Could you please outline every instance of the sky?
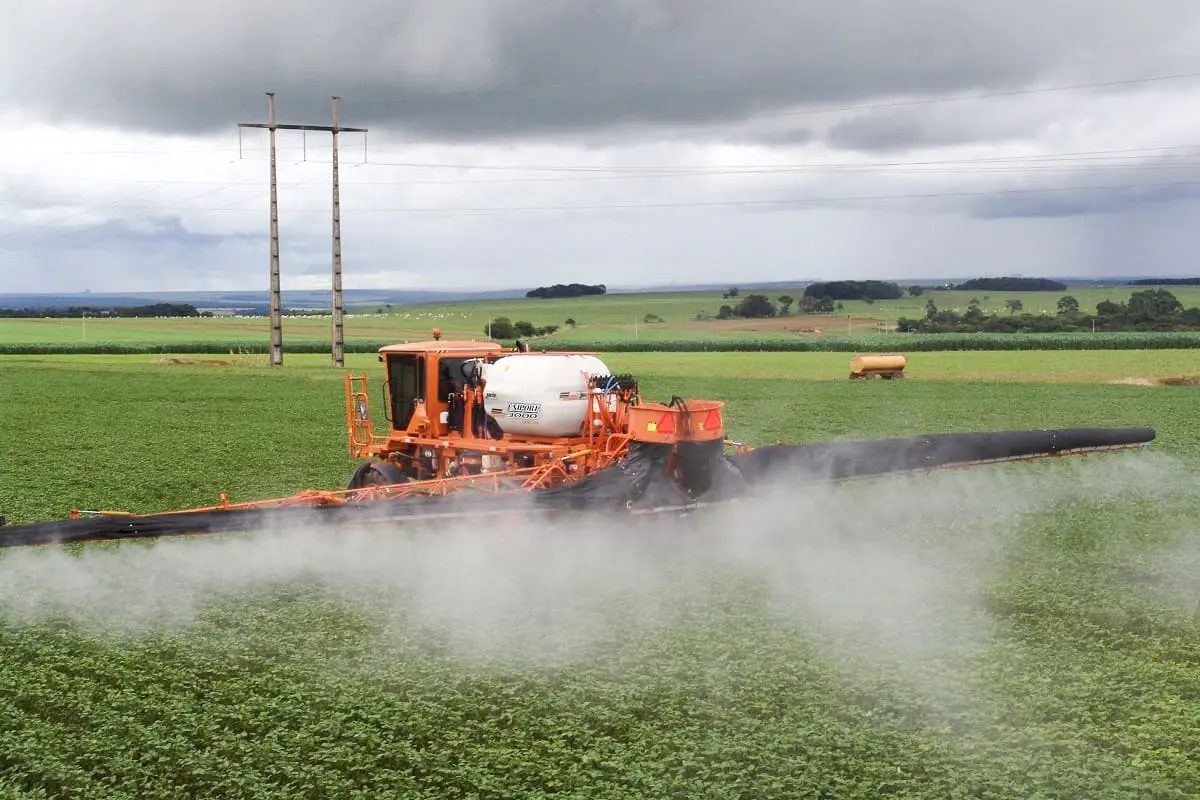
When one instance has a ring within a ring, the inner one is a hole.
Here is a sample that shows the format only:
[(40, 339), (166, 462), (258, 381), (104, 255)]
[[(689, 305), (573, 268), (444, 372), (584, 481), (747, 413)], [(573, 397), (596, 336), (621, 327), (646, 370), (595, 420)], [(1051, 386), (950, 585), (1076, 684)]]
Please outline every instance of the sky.
[[(279, 122), (329, 125), (331, 94), (341, 96), (341, 124), (370, 130), (340, 135), (344, 285), (349, 288), (495, 289), (574, 281), (622, 286), (766, 281), (1003, 275), (1106, 277), (1200, 274), (1200, 53), (1200, 4), (1186, 0), (1038, 0), (853, 0), (821, 2), (758, 0), (484, 0), (150, 3), (127, 0), (47, 0), (0, 7), (0, 292), (266, 289), (268, 276), (268, 134), (236, 126), (266, 121), (266, 91), (276, 92)], [(278, 168), (282, 280), (285, 290), (327, 288), (331, 261), (330, 135), (280, 131)]]

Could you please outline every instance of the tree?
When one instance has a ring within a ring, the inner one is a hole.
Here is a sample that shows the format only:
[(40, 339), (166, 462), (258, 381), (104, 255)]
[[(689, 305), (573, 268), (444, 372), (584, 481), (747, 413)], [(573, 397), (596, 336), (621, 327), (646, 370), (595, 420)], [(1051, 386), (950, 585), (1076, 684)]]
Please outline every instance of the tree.
[(519, 336), (533, 336), (535, 333), (535, 328), (533, 324), (527, 321), (518, 321), (513, 324), (513, 328)]
[(985, 320), (985, 316), (981, 308), (978, 298), (972, 298), (968, 304), (968, 309), (962, 318), (963, 322), (973, 325), (977, 325), (981, 323)]
[(739, 316), (749, 318), (773, 317), (777, 314), (775, 307), (765, 295), (751, 294), (741, 300), (735, 308), (735, 313)]
[(1015, 312), (1023, 309), (1023, 302), (1019, 299), (1010, 299), (1005, 301), (1005, 305), (1009, 310), (1011, 315), (1015, 314)]
[(1079, 313), (1079, 303), (1075, 297), (1068, 295), (1060, 298), (1057, 303), (1057, 315), (1070, 315)]
[(1169, 291), (1165, 289), (1135, 291), (1131, 295), (1127, 304), (1129, 318), (1134, 322), (1169, 321), (1176, 321), (1183, 311), (1182, 303)]
[(1113, 319), (1123, 317), (1126, 311), (1125, 306), (1108, 300), (1104, 300), (1097, 304), (1097, 317), (1111, 318)]
[(790, 307), (795, 301), (793, 297), (785, 294), (776, 298), (781, 307), (779, 312), (782, 317), (788, 315)]
[[(831, 313), (835, 307), (833, 298), (827, 296), (817, 297), (806, 296), (802, 298), (800, 309), (805, 313)], [(840, 307), (842, 303), (836, 304)]]
[(606, 286), (602, 284), (590, 285), (573, 283), (567, 285), (561, 284), (539, 287), (526, 293), (526, 298), (540, 298), (544, 299), (555, 298), (578, 297), (592, 295), (602, 295), (606, 293)]
[(835, 300), (854, 300), (863, 299), (888, 300), (901, 298), (903, 293), (900, 287), (894, 282), (870, 280), (866, 281), (838, 281), (813, 283), (804, 288), (804, 297), (820, 297), (827, 296)]
[(739, 289), (736, 287), (731, 287), (728, 291), (723, 294), (723, 298), (727, 299), (734, 298), (738, 297), (739, 293)]
[(923, 295), (925, 290), (924, 287), (918, 285), (914, 285), (908, 287), (907, 291), (910, 297), (919, 297)]
[(484, 332), (489, 335), (494, 339), (514, 339), (518, 334), (513, 324), (509, 318), (505, 317), (498, 317), (493, 319), (490, 325), (484, 327)]
[(934, 320), (938, 313), (937, 307), (933, 298), (929, 297), (925, 305), (925, 313), (926, 319), (931, 321)]
[(734, 316), (734, 309), (729, 305), (723, 305), (719, 307), (718, 318), (723, 320), (730, 319)]
[(576, 327), (577, 323), (574, 318), (568, 318), (563, 322), (567, 327), (572, 328)]

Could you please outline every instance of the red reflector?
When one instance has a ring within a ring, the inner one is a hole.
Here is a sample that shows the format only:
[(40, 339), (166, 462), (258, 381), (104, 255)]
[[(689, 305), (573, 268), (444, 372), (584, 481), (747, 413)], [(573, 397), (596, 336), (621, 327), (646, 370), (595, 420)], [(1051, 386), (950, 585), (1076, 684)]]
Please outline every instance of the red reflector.
[(703, 427), (706, 430), (713, 430), (721, 427), (721, 419), (717, 409), (711, 409), (706, 416)]
[(674, 433), (676, 429), (674, 413), (672, 412), (666, 412), (663, 415), (658, 424), (657, 431), (660, 433)]

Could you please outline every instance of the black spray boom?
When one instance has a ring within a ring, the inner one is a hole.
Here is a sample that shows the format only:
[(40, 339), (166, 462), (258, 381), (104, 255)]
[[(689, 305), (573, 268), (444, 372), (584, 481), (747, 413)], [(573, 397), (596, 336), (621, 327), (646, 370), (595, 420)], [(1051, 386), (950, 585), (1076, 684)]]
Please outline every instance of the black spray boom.
[(828, 482), (962, 466), (1135, 448), (1153, 441), (1154, 429), (1142, 427), (1114, 429), (1093, 428), (924, 435), (910, 438), (769, 446), (730, 456), (723, 455), (718, 440), (693, 451), (662, 444), (633, 443), (625, 459), (565, 486), (522, 493), (459, 492), (437, 496), (413, 496), (398, 500), (371, 499), (336, 505), (301, 503), (310, 493), (295, 495), (287, 505), (190, 510), (148, 515), (100, 515), (42, 523), (0, 527), (0, 547), (242, 531), (260, 528), (392, 522), (433, 522), (556, 512), (626, 512), (632, 515), (674, 513), (750, 495), (767, 486)]

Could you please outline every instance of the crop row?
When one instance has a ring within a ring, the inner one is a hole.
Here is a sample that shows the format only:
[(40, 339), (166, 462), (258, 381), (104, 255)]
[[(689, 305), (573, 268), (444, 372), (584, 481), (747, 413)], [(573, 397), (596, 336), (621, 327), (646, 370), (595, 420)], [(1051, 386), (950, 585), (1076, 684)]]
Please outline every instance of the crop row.
[[(914, 334), (841, 338), (775, 339), (652, 340), (648, 341), (606, 340), (561, 342), (550, 339), (533, 342), (534, 348), (574, 351), (631, 352), (857, 352), (867, 350), (940, 351), (1187, 349), (1200, 348), (1200, 332), (1112, 332), (1072, 334)], [(268, 352), (266, 340), (248, 340), (233, 344), (226, 342), (109, 343), (0, 344), (0, 355), (35, 354), (133, 354), (238, 352), (256, 354)], [(288, 343), (286, 350), (293, 353), (324, 353), (329, 351), (329, 344), (318, 340)], [(383, 340), (346, 341), (345, 352), (369, 353), (390, 342)]]

